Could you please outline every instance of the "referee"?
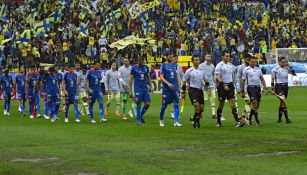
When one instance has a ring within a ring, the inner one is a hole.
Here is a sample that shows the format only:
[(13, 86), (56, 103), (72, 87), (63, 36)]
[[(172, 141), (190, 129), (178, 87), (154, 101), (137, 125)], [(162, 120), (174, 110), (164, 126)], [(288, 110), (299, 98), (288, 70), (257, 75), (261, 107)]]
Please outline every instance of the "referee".
[(245, 126), (244, 125), (244, 124), (238, 117), (237, 108), (236, 110), (235, 101), (235, 88), (233, 82), (233, 76), (235, 72), (235, 68), (233, 64), (231, 63), (230, 62), (230, 53), (227, 51), (223, 51), (222, 54), (222, 62), (218, 63), (215, 69), (216, 78), (219, 104), (217, 111), (217, 127), (221, 127), (222, 126), (221, 119), (223, 109), (225, 102), (226, 98), (228, 100), (232, 111), (233, 116), (235, 120), (237, 129), (239, 127)]
[(261, 85), (262, 83), (264, 93), (267, 90), (264, 78), (262, 72), (259, 67), (256, 67), (257, 61), (255, 57), (251, 57), (250, 62), (250, 66), (246, 67), (243, 71), (242, 79), (241, 84), (241, 91), (243, 99), (245, 96), (245, 82), (247, 85), (247, 91), (248, 95), (250, 98), (252, 103), (253, 109), (252, 109), (248, 119), (249, 119), (249, 123), (251, 126), (252, 122), (252, 118), (254, 114), (255, 117), (256, 123), (256, 126), (261, 126), (261, 124), (258, 118), (258, 110), (260, 105), (261, 97)]
[[(194, 116), (189, 119), (193, 122), (192, 123), (194, 128), (200, 128), (200, 118), (202, 117), (202, 113), (204, 109), (204, 96), (203, 91), (202, 89), (204, 85), (208, 88), (210, 84), (209, 83), (207, 79), (206, 75), (203, 70), (199, 69), (200, 59), (199, 57), (194, 55), (192, 58), (193, 67), (189, 68), (186, 72), (185, 77), (186, 81), (183, 82), (183, 84), (182, 89), (184, 93), (187, 87), (188, 89), (189, 97), (193, 106), (194, 106), (195, 111)], [(188, 83), (186, 86), (186, 82)]]
[(280, 100), (279, 113), (278, 119), (278, 123), (282, 123), (282, 116), (283, 112), (286, 120), (287, 125), (288, 124), (292, 122), (291, 121), (288, 116), (287, 106), (286, 101), (288, 94), (288, 79), (289, 69), (291, 74), (295, 75), (295, 72), (289, 68), (288, 62), (287, 61), (285, 57), (281, 57), (279, 60), (279, 66), (276, 67), (272, 69), (271, 75), (272, 81), (271, 79), (271, 84), (273, 95), (278, 95)]

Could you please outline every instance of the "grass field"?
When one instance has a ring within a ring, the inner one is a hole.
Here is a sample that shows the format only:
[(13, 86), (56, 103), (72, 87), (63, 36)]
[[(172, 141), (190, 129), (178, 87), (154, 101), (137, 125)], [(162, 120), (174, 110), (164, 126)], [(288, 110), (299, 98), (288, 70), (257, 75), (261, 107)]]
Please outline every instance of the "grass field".
[[(11, 115), (3, 118), (3, 101), (1, 101), (0, 134), (0, 174), (14, 174), (39, 175), (52, 174), (56, 175), (63, 174), (71, 175), (76, 174), (104, 174), (129, 174), (133, 175), (140, 174), (201, 174), (253, 174), (257, 175), (262, 174), (279, 175), (283, 174), (302, 175), (307, 175), (307, 105), (307, 88), (291, 88), (289, 94), (289, 114), (293, 124), (277, 123), (278, 100), (271, 96), (263, 96), (259, 115), (262, 122), (262, 127), (248, 126), (236, 129), (228, 105), (224, 112), (226, 119), (222, 128), (215, 128), (216, 121), (210, 118), (208, 107), (205, 108), (204, 118), (201, 122), (202, 128), (197, 130), (193, 129), (188, 119), (193, 112), (191, 105), (187, 104), (180, 121), (185, 125), (181, 128), (175, 128), (169, 114), (170, 107), (166, 110), (165, 128), (158, 127), (161, 95), (152, 95), (152, 106), (145, 115), (146, 126), (137, 126), (134, 119), (124, 121), (109, 115), (107, 124), (91, 124), (88, 116), (82, 116), (80, 124), (74, 123), (72, 110), (70, 117), (70, 123), (64, 123), (62, 113), (61, 120), (54, 123), (44, 119), (31, 119), (27, 116), (23, 119), (17, 111), (17, 102), (13, 101)], [(98, 121), (98, 111), (96, 106), (96, 118)]]

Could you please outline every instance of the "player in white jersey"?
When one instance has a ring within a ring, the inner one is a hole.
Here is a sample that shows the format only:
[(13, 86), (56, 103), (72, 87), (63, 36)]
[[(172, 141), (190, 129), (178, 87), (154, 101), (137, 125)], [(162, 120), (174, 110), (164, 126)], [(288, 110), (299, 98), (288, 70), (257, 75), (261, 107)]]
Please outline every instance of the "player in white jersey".
[[(236, 83), (237, 93), (240, 94), (242, 89), (241, 84), (243, 72), (244, 69), (249, 66), (250, 58), (254, 56), (251, 54), (246, 54), (245, 58), (245, 62), (243, 63), (239, 66), (238, 67), (236, 74)], [(247, 122), (247, 124), (249, 124), (248, 121), (249, 121), (248, 118), (250, 114), (251, 110), (250, 105), (251, 105), (250, 98), (248, 95), (247, 91), (246, 87), (247, 89), (246, 83), (244, 86), (245, 91), (244, 98), (242, 93), (241, 96), (243, 98), (244, 104), (244, 110), (243, 110), (241, 115), (241, 119)]]
[(108, 110), (110, 106), (113, 99), (115, 98), (116, 102), (116, 111), (115, 116), (117, 117), (121, 117), (120, 114), (120, 93), (121, 89), (118, 72), (116, 68), (116, 64), (114, 61), (111, 66), (111, 69), (106, 72), (105, 77), (105, 88), (108, 95), (108, 100), (107, 105), (105, 109), (105, 116), (109, 115), (108, 114)]
[(206, 54), (205, 57), (205, 63), (204, 61), (201, 65), (200, 63), (199, 69), (203, 70), (207, 75), (210, 85), (207, 89), (206, 87), (203, 88), (204, 92), (204, 99), (206, 102), (209, 98), (211, 106), (211, 110), (212, 118), (215, 119), (216, 119), (216, 114), (215, 103), (216, 95), (215, 90), (216, 92), (215, 77), (215, 68), (213, 64), (211, 62), (211, 56), (210, 54)]
[(282, 121), (282, 114), (284, 113), (286, 121), (287, 124), (291, 123), (291, 121), (288, 116), (287, 106), (286, 101), (288, 94), (288, 88), (289, 90), (288, 83), (288, 76), (289, 72), (293, 75), (295, 75), (295, 71), (290, 68), (288, 63), (285, 57), (281, 57), (279, 60), (279, 65), (272, 70), (271, 75), (272, 80), (271, 81), (272, 91), (273, 95), (277, 95), (278, 98), (279, 96), (280, 101), (278, 117), (278, 123), (281, 123)]
[[(261, 84), (263, 87), (263, 91), (267, 93), (267, 90), (264, 78), (261, 69), (258, 67), (256, 67), (257, 61), (255, 57), (250, 58), (250, 65), (243, 70), (241, 85), (241, 89), (242, 97), (245, 97), (245, 93), (247, 90), (248, 95), (250, 98), (253, 108), (249, 116), (249, 122), (250, 126), (252, 123), (252, 119), (253, 115), (255, 116), (256, 124), (257, 126), (261, 126), (261, 124), (258, 117), (258, 110), (260, 105), (261, 97)], [(247, 86), (246, 91), (245, 88), (245, 83)]]
[(192, 104), (193, 104), (195, 112), (193, 117), (189, 118), (192, 122), (194, 128), (200, 128), (200, 120), (202, 117), (202, 113), (204, 109), (204, 100), (203, 91), (202, 89), (204, 85), (208, 88), (210, 85), (204, 71), (199, 69), (200, 60), (198, 56), (193, 56), (192, 58), (193, 66), (186, 71), (185, 77), (186, 81), (184, 81), (182, 88), (184, 92), (188, 87), (189, 96)]
[[(130, 62), (128, 58), (124, 58), (123, 63), (125, 64), (118, 69), (119, 79), (121, 85), (122, 99), (122, 109), (123, 119), (126, 120), (127, 118), (126, 110), (126, 106), (129, 96), (129, 79), (132, 67), (131, 65), (130, 67)], [(132, 106), (129, 112), (130, 117), (134, 117), (133, 116), (132, 110), (133, 112), (135, 108), (135, 104), (131, 99), (132, 103)]]
[(235, 69), (235, 67), (230, 62), (230, 53), (226, 51), (225, 50), (222, 54), (222, 62), (218, 63), (215, 69), (216, 78), (219, 104), (217, 111), (217, 127), (221, 127), (222, 126), (221, 119), (223, 109), (225, 102), (226, 98), (228, 100), (232, 111), (232, 113), (236, 123), (236, 127), (241, 127), (245, 124), (238, 118), (238, 115), (235, 103), (235, 89), (233, 81), (233, 76)]
[(85, 111), (89, 116), (90, 113), (88, 107), (88, 96), (86, 86), (86, 77), (87, 72), (86, 68), (83, 68), (82, 73), (82, 74), (78, 76), (77, 83), (79, 87), (78, 88), (78, 97), (79, 107), (78, 107), (80, 111), (81, 115), (85, 115)]

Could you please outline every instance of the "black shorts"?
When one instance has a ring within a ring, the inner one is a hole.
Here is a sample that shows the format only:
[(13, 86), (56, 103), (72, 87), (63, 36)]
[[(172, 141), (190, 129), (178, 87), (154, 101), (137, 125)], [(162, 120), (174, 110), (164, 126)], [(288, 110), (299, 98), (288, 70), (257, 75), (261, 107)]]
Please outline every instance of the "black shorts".
[(196, 88), (190, 87), (188, 93), (189, 91), (189, 97), (191, 101), (192, 105), (193, 104), (198, 102), (200, 104), (204, 104), (204, 98), (203, 91), (202, 89), (198, 89)]
[(288, 83), (277, 83), (275, 86), (275, 93), (278, 95), (284, 95), (285, 97), (286, 99), (288, 95), (288, 88), (289, 90)]
[[(232, 99), (236, 98), (235, 97), (235, 89), (233, 83), (228, 83), (226, 84), (220, 83), (217, 88), (218, 95), (218, 99), (219, 101), (223, 101), (227, 99), (227, 100)], [(229, 87), (229, 91), (226, 92), (224, 88), (224, 85), (227, 85)]]
[(251, 101), (255, 100), (260, 102), (261, 98), (261, 90), (260, 86), (248, 86), (247, 88), (247, 92), (249, 96)]

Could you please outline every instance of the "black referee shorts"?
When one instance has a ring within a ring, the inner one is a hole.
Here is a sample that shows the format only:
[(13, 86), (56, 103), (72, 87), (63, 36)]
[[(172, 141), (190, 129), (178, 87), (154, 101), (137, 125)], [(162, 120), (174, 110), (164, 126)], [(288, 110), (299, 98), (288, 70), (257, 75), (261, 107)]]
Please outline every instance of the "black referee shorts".
[(277, 83), (275, 86), (275, 93), (278, 95), (284, 95), (287, 99), (288, 93), (288, 88), (289, 90), (288, 83)]
[[(233, 83), (228, 83), (226, 84), (220, 83), (217, 88), (218, 95), (218, 99), (219, 101), (223, 101), (227, 99), (227, 100), (234, 99), (235, 97), (235, 89)], [(229, 91), (226, 92), (224, 88), (224, 85), (227, 85), (229, 87)]]
[(255, 100), (259, 102), (261, 101), (261, 90), (260, 86), (247, 86), (247, 92), (251, 100), (251, 101)]
[(203, 91), (202, 89), (198, 89), (196, 88), (190, 87), (188, 93), (189, 93), (189, 97), (191, 101), (192, 105), (193, 104), (198, 102), (200, 104), (204, 104), (204, 98)]

